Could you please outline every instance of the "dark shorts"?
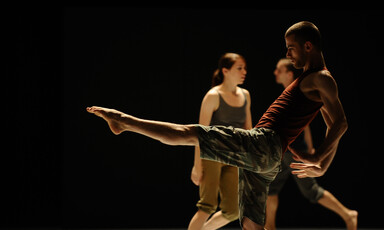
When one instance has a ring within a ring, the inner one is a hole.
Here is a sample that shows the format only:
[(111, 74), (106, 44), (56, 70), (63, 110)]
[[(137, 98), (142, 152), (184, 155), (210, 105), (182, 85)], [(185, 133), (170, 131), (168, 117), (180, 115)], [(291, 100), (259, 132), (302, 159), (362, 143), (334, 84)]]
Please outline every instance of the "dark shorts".
[(315, 178), (307, 177), (309, 178), (299, 178), (291, 174), (292, 170), (289, 165), (293, 162), (297, 162), (292, 159), (292, 153), (288, 151), (284, 155), (282, 163), (282, 171), (277, 175), (275, 179), (270, 186), (269, 195), (275, 195), (279, 194), (287, 179), (292, 175), (300, 190), (304, 197), (313, 203), (317, 203), (318, 200), (323, 196), (324, 190), (321, 186), (319, 186)]
[(280, 139), (279, 135), (271, 129), (259, 128), (248, 130), (230, 127), (218, 126), (208, 126), (196, 125), (198, 132), (201, 156), (202, 159), (216, 161), (225, 164), (234, 166), (239, 168), (239, 212), (240, 221), (245, 217), (260, 225), (264, 226), (265, 222), (265, 212), (269, 186), (279, 172), (282, 154)]

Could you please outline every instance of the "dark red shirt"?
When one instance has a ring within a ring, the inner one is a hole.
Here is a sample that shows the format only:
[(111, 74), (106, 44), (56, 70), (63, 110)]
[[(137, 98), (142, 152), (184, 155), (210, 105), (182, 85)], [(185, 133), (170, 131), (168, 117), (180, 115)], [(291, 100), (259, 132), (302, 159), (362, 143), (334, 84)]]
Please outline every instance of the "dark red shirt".
[(271, 105), (261, 118), (255, 128), (268, 128), (277, 132), (280, 136), (282, 143), (282, 149), (284, 153), (287, 149), (287, 148), (297, 137), (311, 121), (315, 118), (323, 104), (323, 103), (310, 100), (303, 94), (299, 87), (302, 80), (311, 73), (319, 71), (322, 69), (313, 69), (305, 72), (288, 86), (283, 92)]

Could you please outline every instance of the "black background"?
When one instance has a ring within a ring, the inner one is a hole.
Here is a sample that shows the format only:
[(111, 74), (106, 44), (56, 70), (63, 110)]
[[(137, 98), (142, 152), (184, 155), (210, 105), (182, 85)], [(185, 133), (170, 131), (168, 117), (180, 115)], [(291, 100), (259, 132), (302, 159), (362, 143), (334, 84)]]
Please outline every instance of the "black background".
[[(349, 129), (340, 142), (338, 153), (327, 173), (317, 182), (332, 193), (348, 208), (359, 210), (359, 227), (383, 227), (380, 209), (383, 205), (381, 161), (382, 149), (380, 87), (382, 75), (382, 11), (371, 9), (358, 10), (324, 9), (313, 10), (297, 9), (259, 9), (255, 7), (222, 8), (186, 7), (55, 7), (47, 9), (38, 7), (10, 8), (6, 13), (4, 43), (6, 61), (3, 94), (4, 150), (2, 156), (2, 209), (6, 212), (0, 226), (9, 227), (150, 227), (162, 228), (186, 227), (197, 209), (198, 189), (190, 180), (190, 173), (193, 162), (193, 148), (167, 146), (140, 135), (129, 133), (114, 136), (102, 120), (86, 113), (85, 108), (92, 105), (111, 107), (142, 118), (180, 123), (197, 123), (201, 100), (210, 87), (211, 77), (220, 56), (226, 52), (240, 53), (245, 57), (248, 67), (247, 79), (243, 87), (251, 92), (253, 125), (283, 89), (274, 82), (273, 71), (276, 63), (286, 53), (284, 37), (285, 30), (294, 23), (304, 20), (311, 21), (317, 25), (323, 36), (325, 60), (329, 69), (338, 83), (340, 97), (349, 123)], [(344, 223), (337, 215), (304, 199), (293, 181), (289, 180), (281, 194), (277, 222), (279, 227), (343, 227)], [(321, 143), (326, 129), (320, 116), (311, 125), (315, 147)], [(229, 226), (238, 226), (237, 220)]]

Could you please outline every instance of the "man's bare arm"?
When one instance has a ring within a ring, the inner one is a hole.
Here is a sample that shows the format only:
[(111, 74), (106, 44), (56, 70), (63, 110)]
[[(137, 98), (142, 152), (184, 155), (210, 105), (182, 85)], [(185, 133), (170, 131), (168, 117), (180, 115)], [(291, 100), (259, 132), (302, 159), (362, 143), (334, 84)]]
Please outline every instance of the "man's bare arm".
[(348, 124), (346, 118), (341, 102), (338, 96), (338, 92), (337, 85), (334, 79), (329, 75), (319, 75), (318, 79), (316, 79), (316, 84), (318, 87), (319, 94), (322, 101), (324, 105), (321, 110), (321, 113), (326, 124), (327, 128), (326, 136), (322, 145), (317, 149), (319, 150), (314, 153), (318, 155), (321, 167), (323, 172), (327, 170), (331, 163), (336, 153), (337, 148), (340, 140), (348, 128)]
[[(313, 155), (296, 153), (298, 159), (304, 162), (319, 166), (316, 173), (319, 176), (323, 175), (329, 167), (336, 153), (339, 141), (348, 128), (347, 122), (342, 105), (338, 96), (337, 84), (333, 78), (328, 74), (318, 74), (313, 80), (314, 89), (317, 91), (320, 99), (323, 103), (323, 107), (321, 109), (321, 113), (327, 128), (326, 136), (323, 142), (315, 152)], [(293, 164), (294, 168), (303, 170), (300, 164)]]

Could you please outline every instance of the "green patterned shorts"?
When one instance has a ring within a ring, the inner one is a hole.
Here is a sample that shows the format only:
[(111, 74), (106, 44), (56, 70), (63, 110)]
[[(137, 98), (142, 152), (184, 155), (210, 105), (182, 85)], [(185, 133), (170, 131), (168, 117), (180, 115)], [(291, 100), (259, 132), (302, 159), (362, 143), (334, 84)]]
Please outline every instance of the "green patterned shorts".
[(282, 154), (280, 139), (279, 135), (271, 129), (261, 128), (255, 128), (250, 130), (221, 126), (210, 126), (196, 125), (198, 131), (198, 135), (201, 155), (202, 159), (210, 160), (234, 166), (239, 168), (239, 197), (240, 221), (245, 217), (260, 225), (264, 226), (265, 222), (265, 216), (266, 202), (268, 194), (269, 184), (273, 181), (280, 169)]

